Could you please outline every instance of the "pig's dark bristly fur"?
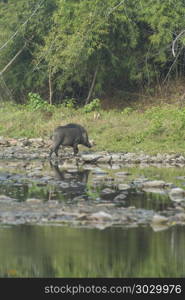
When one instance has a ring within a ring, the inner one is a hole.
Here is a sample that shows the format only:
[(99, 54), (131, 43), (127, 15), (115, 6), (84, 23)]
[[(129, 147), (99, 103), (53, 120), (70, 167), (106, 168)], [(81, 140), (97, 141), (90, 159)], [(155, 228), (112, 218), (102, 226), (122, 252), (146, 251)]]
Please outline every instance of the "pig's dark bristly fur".
[(65, 146), (69, 146), (73, 147), (74, 155), (75, 155), (79, 152), (78, 145), (81, 144), (90, 148), (91, 146), (90, 142), (89, 141), (87, 131), (80, 125), (73, 123), (71, 123), (64, 126), (60, 126), (55, 129), (53, 135), (52, 134), (53, 141), (53, 145), (49, 156), (51, 157), (54, 151), (57, 157), (58, 156), (58, 152), (60, 145)]

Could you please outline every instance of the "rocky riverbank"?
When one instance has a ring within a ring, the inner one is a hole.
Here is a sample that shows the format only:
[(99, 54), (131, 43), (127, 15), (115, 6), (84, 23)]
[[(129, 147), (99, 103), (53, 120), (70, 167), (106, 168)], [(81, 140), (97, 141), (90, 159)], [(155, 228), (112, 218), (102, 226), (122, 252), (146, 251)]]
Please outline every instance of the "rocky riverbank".
[[(161, 230), (177, 224), (185, 224), (185, 190), (172, 182), (159, 179), (153, 180), (142, 175), (137, 176), (128, 171), (121, 170), (127, 166), (131, 168), (132, 164), (142, 168), (146, 166), (169, 167), (177, 166), (183, 168), (185, 163), (185, 158), (179, 154), (158, 154), (154, 157), (142, 153), (138, 154), (133, 153), (81, 152), (75, 159), (69, 150), (62, 151), (57, 162), (55, 158), (49, 163), (48, 157), (50, 141), (41, 139), (10, 139), (0, 138), (0, 224), (66, 224), (74, 226), (83, 226), (103, 228), (113, 226), (122, 226), (126, 227), (144, 225), (150, 225), (155, 230)], [(179, 180), (185, 184), (185, 176), (179, 176)], [(108, 172), (113, 169), (112, 173)]]
[[(185, 166), (185, 158), (181, 153), (167, 154), (169, 153), (163, 154), (159, 153), (155, 155), (149, 155), (142, 152), (138, 153), (112, 153), (104, 151), (100, 152), (95, 152), (91, 151), (89, 152), (85, 151), (83, 146), (77, 158), (78, 163), (92, 163), (115, 164), (159, 164), (177, 166)], [(39, 138), (31, 138), (33, 139), (23, 138), (18, 139), (12, 138), (8, 138), (0, 137), (0, 158), (4, 158), (9, 159), (13, 158), (22, 159), (44, 159), (48, 158), (49, 152), (49, 148), (51, 145), (51, 140)], [(73, 153), (70, 148), (64, 152), (60, 151), (61, 158), (68, 158), (72, 159), (72, 155), (68, 155)]]

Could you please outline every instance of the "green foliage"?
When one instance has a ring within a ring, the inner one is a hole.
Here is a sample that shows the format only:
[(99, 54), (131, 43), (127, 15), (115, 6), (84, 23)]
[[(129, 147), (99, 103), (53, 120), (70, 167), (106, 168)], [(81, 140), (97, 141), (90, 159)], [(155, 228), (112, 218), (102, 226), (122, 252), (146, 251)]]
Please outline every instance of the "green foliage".
[(184, 108), (180, 110), (177, 116), (177, 117), (181, 122), (180, 131), (181, 129), (184, 130), (185, 128), (185, 108)]
[(50, 111), (52, 108), (52, 106), (46, 102), (46, 101), (42, 99), (40, 95), (36, 93), (31, 93), (31, 91), (28, 95), (28, 102), (27, 106), (29, 110), (33, 111), (40, 110)]
[(97, 99), (93, 99), (90, 103), (85, 105), (83, 108), (83, 112), (88, 113), (94, 111), (99, 111), (101, 107), (101, 103), (100, 99), (96, 98)]
[(163, 110), (162, 111), (161, 107), (156, 106), (158, 107), (152, 107), (154, 108), (150, 109), (146, 112), (146, 116), (151, 120), (151, 126), (148, 131), (148, 134), (157, 135), (162, 133), (164, 129), (163, 124), (163, 122), (165, 114)]
[(131, 107), (127, 107), (120, 113), (123, 115), (128, 115), (132, 113), (134, 109)]
[(153, 121), (152, 126), (150, 130), (151, 134), (157, 135), (155, 134), (161, 134), (163, 130), (163, 123), (161, 119), (159, 118), (155, 118)]
[(64, 103), (63, 103), (66, 108), (70, 109), (74, 109), (76, 105), (76, 101), (73, 97), (72, 99), (65, 99)]
[[(1, 71), (22, 47), (26, 41), (27, 45), (24, 50), (3, 76), (14, 97), (19, 101), (24, 102), (28, 91), (37, 92), (45, 99), (49, 98), (49, 82), (50, 82), (55, 103), (63, 103), (65, 99), (75, 98), (80, 105), (86, 97), (94, 79), (94, 85), (91, 98), (99, 98), (104, 94), (114, 90), (123, 91), (140, 87), (147, 84), (149, 90), (153, 84), (160, 81), (167, 76), (179, 76), (184, 73), (184, 58), (183, 53), (179, 53), (175, 64), (171, 52), (171, 44), (177, 34), (185, 28), (185, 2), (181, 0), (171, 1), (136, 0), (130, 1), (104, 0), (83, 0), (79, 1), (69, 0), (45, 0), (34, 14), (32, 14), (39, 4), (37, 0), (28, 1), (24, 0), (9, 0), (7, 4), (0, 2), (0, 48), (9, 40), (0, 52), (0, 69)], [(179, 39), (177, 50), (184, 46), (184, 37)], [(172, 63), (173, 66), (168, 73)]]

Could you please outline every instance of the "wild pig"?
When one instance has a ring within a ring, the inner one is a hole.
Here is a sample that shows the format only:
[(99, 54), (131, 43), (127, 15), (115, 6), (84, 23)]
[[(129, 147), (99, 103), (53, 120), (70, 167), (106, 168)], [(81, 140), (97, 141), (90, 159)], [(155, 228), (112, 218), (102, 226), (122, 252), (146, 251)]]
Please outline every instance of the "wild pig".
[(73, 147), (74, 155), (75, 155), (79, 152), (78, 145), (81, 144), (89, 148), (93, 146), (89, 142), (87, 131), (80, 125), (72, 123), (71, 123), (64, 126), (60, 126), (55, 129), (52, 137), (53, 141), (53, 145), (51, 149), (49, 157), (50, 156), (51, 157), (53, 152), (55, 152), (56, 156), (58, 156), (58, 152), (60, 145), (65, 146), (69, 146)]

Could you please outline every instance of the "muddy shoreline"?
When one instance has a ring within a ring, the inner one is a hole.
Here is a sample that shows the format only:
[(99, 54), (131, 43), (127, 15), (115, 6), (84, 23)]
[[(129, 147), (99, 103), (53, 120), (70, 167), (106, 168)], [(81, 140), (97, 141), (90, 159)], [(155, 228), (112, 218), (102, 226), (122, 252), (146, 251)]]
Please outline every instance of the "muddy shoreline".
[[(69, 149), (60, 152), (60, 158), (49, 163), (48, 157), (50, 141), (41, 139), (10, 139), (0, 138), (0, 225), (34, 224), (44, 224), (78, 226), (103, 229), (107, 227), (126, 227), (151, 226), (155, 231), (162, 230), (175, 225), (185, 225), (185, 190), (170, 182), (158, 179), (152, 180), (143, 176), (134, 178), (131, 173), (118, 170), (133, 165), (143, 167), (147, 166), (184, 168), (185, 158), (180, 154), (158, 154), (154, 156), (150, 156), (143, 153), (138, 154), (130, 153), (87, 152), (81, 151), (75, 159)], [(34, 194), (37, 187), (43, 191), (47, 196)], [(144, 206), (143, 201), (154, 205), (149, 204), (149, 208)], [(114, 174), (108, 174), (109, 169), (114, 170)], [(29, 189), (34, 189), (31, 195)], [(20, 198), (23, 192), (24, 199)], [(180, 180), (185, 180), (182, 175)], [(13, 195), (9, 192), (13, 190)], [(131, 200), (135, 198), (135, 203)]]

